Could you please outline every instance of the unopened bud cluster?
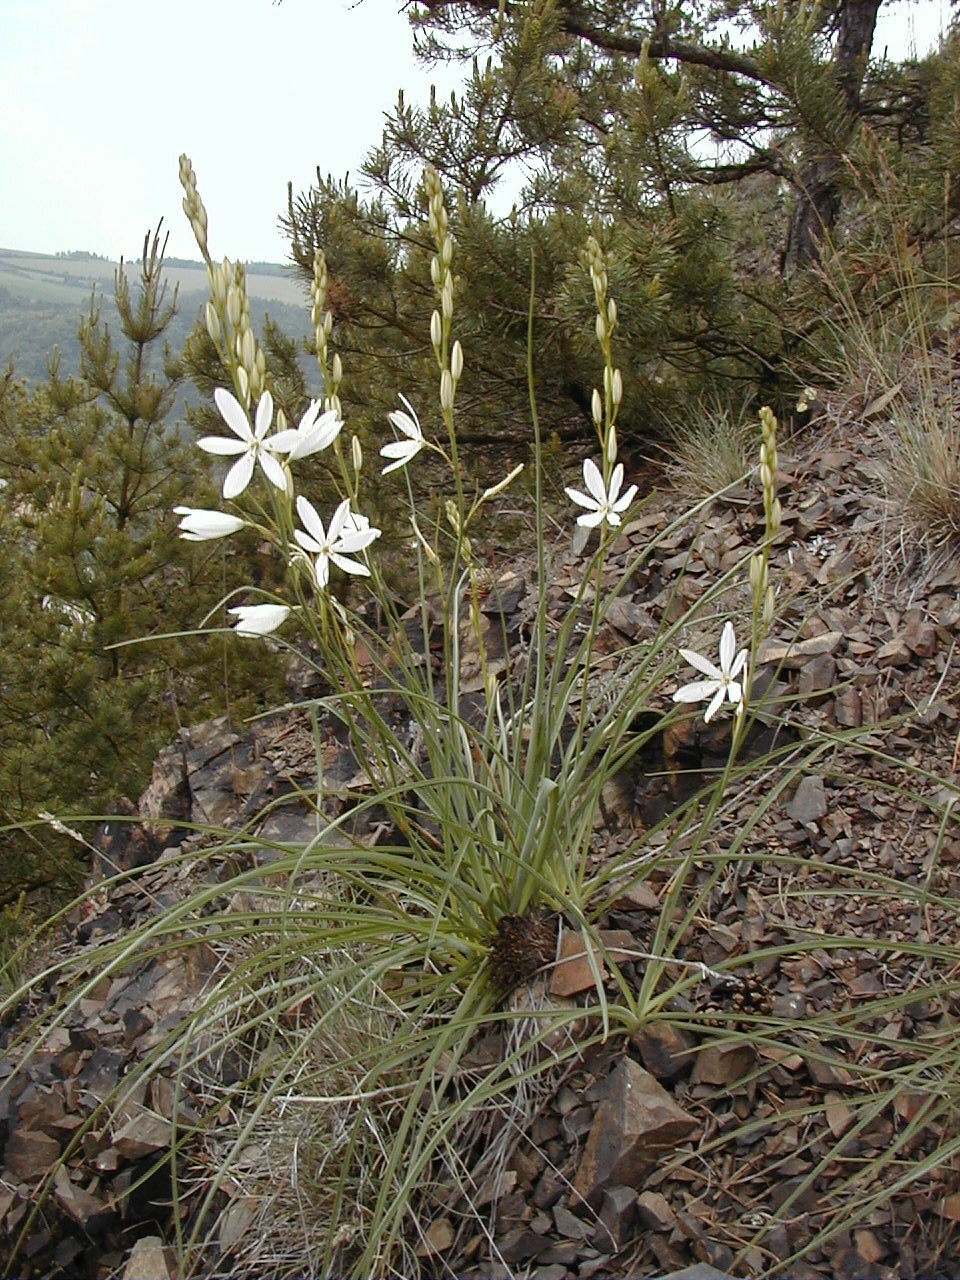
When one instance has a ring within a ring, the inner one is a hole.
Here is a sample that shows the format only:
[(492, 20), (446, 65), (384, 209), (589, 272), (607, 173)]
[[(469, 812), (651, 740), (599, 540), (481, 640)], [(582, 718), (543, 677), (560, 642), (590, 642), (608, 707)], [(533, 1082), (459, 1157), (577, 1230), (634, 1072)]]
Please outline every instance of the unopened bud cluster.
[(616, 437), (615, 422), (623, 396), (623, 380), (619, 368), (614, 367), (611, 338), (618, 321), (616, 300), (608, 297), (608, 278), (604, 253), (596, 239), (591, 235), (587, 241), (585, 257), (592, 284), (597, 311), (595, 323), (596, 336), (604, 355), (603, 394), (595, 387), (591, 399), (591, 412), (607, 465), (612, 467), (616, 459)]
[(227, 314), (232, 332), (232, 351), (236, 364), (236, 373), (243, 400), (249, 406), (250, 402), (259, 400), (265, 388), (266, 372), (265, 358), (253, 332), (245, 281), (245, 272), (242, 264), (237, 262), (234, 266), (233, 279), (227, 290)]
[(430, 337), (440, 373), (440, 399), (442, 411), (452, 413), (457, 385), (463, 373), (463, 351), (458, 339), (447, 352), (453, 311), (454, 278), (451, 269), (454, 246), (448, 227), (448, 216), (445, 208), (442, 184), (435, 170), (429, 168), (423, 173), (428, 203), (428, 226), (437, 251), (431, 259), (431, 280), (438, 297), (439, 307), (431, 314)]
[(334, 410), (342, 418), (342, 407), (339, 395), (339, 389), (342, 378), (342, 363), (338, 352), (329, 357), (329, 344), (334, 322), (333, 312), (325, 309), (328, 281), (328, 272), (323, 248), (317, 247), (314, 256), (313, 278), (311, 283), (312, 319), (317, 357), (325, 388), (324, 405), (325, 410)]
[(768, 630), (773, 620), (774, 612), (774, 591), (768, 580), (768, 566), (769, 544), (779, 531), (782, 518), (781, 504), (776, 496), (777, 451), (776, 446), (777, 421), (771, 409), (765, 405), (759, 412), (761, 426), (760, 475), (765, 522), (765, 536), (763, 549), (751, 557), (749, 564), (749, 577), (753, 599), (754, 610), (759, 619), (764, 632)]
[(209, 262), (207, 243), (208, 220), (206, 212), (198, 192), (196, 177), (189, 157), (182, 153), (179, 159), (179, 173), (180, 181), (185, 193), (182, 206), (189, 221), (199, 248), (205, 261)]
[(776, 536), (782, 522), (782, 507), (776, 496), (777, 451), (776, 446), (777, 420), (769, 406), (763, 406), (759, 412), (761, 427), (760, 472), (767, 540)]

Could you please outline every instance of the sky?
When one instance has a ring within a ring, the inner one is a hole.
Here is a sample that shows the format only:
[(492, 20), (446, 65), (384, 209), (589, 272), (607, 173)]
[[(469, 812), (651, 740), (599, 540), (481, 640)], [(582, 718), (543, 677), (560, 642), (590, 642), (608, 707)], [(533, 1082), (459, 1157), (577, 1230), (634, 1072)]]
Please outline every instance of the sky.
[[(209, 245), (213, 256), (279, 262), (287, 259), (287, 244), (277, 225), (290, 179), (296, 192), (308, 188), (316, 172), (356, 175), (365, 153), (380, 140), (383, 117), (402, 87), (408, 100), (425, 102), (438, 72), (414, 61), (410, 28), (397, 0), (109, 0), (0, 0), (0, 247), (45, 252), (87, 250), (113, 259), (138, 257), (145, 233), (162, 219), (170, 234), (168, 256), (198, 258), (180, 203), (178, 156), (184, 150), (192, 159), (209, 219)], [(949, 18), (948, 0), (885, 4), (874, 51), (888, 47), (891, 59), (932, 47)], [(447, 94), (455, 82), (448, 71), (438, 90)]]

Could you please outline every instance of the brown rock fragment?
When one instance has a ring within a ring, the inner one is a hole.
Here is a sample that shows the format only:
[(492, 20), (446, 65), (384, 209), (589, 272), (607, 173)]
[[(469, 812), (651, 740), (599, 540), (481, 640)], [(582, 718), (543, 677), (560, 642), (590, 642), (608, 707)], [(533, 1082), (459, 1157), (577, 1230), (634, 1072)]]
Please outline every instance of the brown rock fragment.
[(631, 1043), (638, 1051), (644, 1066), (658, 1080), (670, 1082), (677, 1079), (691, 1069), (693, 1061), (692, 1051), (696, 1041), (691, 1033), (669, 1022), (647, 1024), (631, 1037)]
[(574, 1185), (575, 1193), (594, 1206), (598, 1206), (606, 1189), (621, 1185), (636, 1188), (656, 1163), (661, 1153), (680, 1144), (697, 1129), (699, 1123), (679, 1107), (653, 1076), (631, 1059), (623, 1057), (612, 1073), (607, 1096), (600, 1104), (581, 1159)]
[(123, 1280), (173, 1280), (173, 1263), (170, 1251), (164, 1248), (162, 1240), (156, 1236), (146, 1236), (137, 1241), (132, 1250), (123, 1273)]
[(827, 806), (823, 778), (819, 776), (808, 776), (802, 779), (787, 809), (788, 817), (803, 824), (816, 821), (823, 817), (827, 811)]
[(726, 1045), (709, 1045), (696, 1055), (691, 1081), (696, 1084), (725, 1085), (732, 1085), (745, 1078), (756, 1060), (755, 1051), (749, 1044), (728, 1044)]
[(7, 1143), (5, 1155), (6, 1166), (19, 1180), (32, 1181), (42, 1175), (60, 1156), (60, 1144), (56, 1139), (38, 1131), (18, 1129), (13, 1133)]
[(637, 1209), (640, 1222), (646, 1227), (654, 1231), (665, 1232), (672, 1231), (676, 1226), (676, 1216), (668, 1201), (661, 1193), (653, 1191), (642, 1191), (637, 1198)]
[(81, 1187), (74, 1184), (65, 1168), (61, 1166), (56, 1172), (54, 1180), (54, 1198), (64, 1213), (88, 1235), (94, 1236), (104, 1231), (111, 1223), (115, 1217), (115, 1210)]
[(154, 1153), (167, 1147), (171, 1138), (171, 1125), (167, 1120), (144, 1108), (141, 1113), (128, 1121), (114, 1136), (114, 1146), (123, 1158), (134, 1160)]
[(875, 654), (875, 661), (880, 668), (894, 666), (899, 667), (909, 665), (912, 660), (911, 651), (902, 636), (898, 636), (880, 647)]

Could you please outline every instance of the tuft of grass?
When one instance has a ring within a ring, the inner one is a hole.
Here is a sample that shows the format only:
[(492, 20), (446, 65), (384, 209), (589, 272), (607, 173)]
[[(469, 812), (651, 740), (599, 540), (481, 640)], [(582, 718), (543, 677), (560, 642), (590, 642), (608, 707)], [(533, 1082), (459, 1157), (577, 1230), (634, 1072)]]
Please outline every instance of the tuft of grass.
[(736, 415), (725, 407), (700, 404), (683, 424), (673, 429), (666, 449), (668, 455), (663, 470), (672, 488), (684, 502), (694, 504), (742, 482), (756, 466), (756, 424), (744, 411)]
[[(960, 279), (949, 234), (929, 243), (910, 231), (909, 191), (872, 143), (871, 238), (867, 246), (827, 247), (819, 275), (834, 308), (826, 326), (834, 352), (824, 362), (847, 395), (860, 401), (860, 419), (877, 433), (887, 492), (906, 532), (926, 547), (960, 549), (960, 385), (957, 360), (960, 353)], [(944, 226), (950, 223), (949, 210), (944, 210)]]

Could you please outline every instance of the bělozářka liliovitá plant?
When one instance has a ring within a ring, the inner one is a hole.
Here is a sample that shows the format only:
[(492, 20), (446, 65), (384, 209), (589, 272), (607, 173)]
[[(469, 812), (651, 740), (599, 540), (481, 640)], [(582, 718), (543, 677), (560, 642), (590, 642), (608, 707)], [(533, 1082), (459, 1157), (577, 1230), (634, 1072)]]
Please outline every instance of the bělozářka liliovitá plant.
[[(399, 835), (443, 873), (444, 893), (431, 909), (448, 915), (477, 963), (489, 955), (496, 986), (526, 975), (550, 960), (538, 930), (525, 956), (524, 929), (510, 930), (505, 965), (495, 955), (506, 921), (535, 919), (545, 908), (585, 926), (593, 887), (587, 869), (597, 798), (605, 777), (623, 765), (641, 741), (631, 730), (635, 710), (651, 707), (672, 670), (667, 643), (688, 620), (664, 628), (654, 644), (627, 650), (616, 680), (627, 697), (606, 710), (592, 648), (613, 594), (604, 580), (605, 557), (637, 494), (617, 456), (617, 421), (623, 382), (612, 352), (618, 309), (608, 294), (604, 252), (591, 236), (584, 257), (596, 302), (596, 334), (604, 360), (603, 387), (592, 394), (592, 415), (601, 455), (583, 462), (583, 490), (566, 488), (582, 526), (599, 530), (599, 540), (576, 602), (550, 645), (546, 607), (547, 553), (542, 532), (537, 537), (538, 608), (530, 650), (496, 676), (488, 668), (480, 603), (489, 585), (469, 535), (478, 513), (520, 476), (518, 465), (500, 483), (471, 496), (465, 489), (455, 426), (455, 402), (465, 363), (461, 343), (452, 337), (454, 301), (453, 251), (442, 187), (434, 171), (424, 172), (436, 307), (430, 319), (430, 340), (438, 371), (442, 442), (426, 436), (410, 399), (387, 416), (398, 437), (381, 448), (383, 476), (403, 470), (407, 490), (424, 637), (436, 626), (436, 614), (427, 615), (427, 594), (440, 599), (439, 665), (416, 653), (371, 551), (380, 533), (362, 512), (363, 456), (356, 434), (346, 450), (340, 398), (341, 360), (331, 349), (334, 317), (325, 308), (327, 273), (321, 249), (315, 255), (312, 318), (324, 394), (310, 403), (294, 428), (274, 406), (266, 360), (251, 327), (242, 265), (210, 259), (206, 216), (189, 159), (180, 160), (185, 209), (207, 266), (210, 289), (205, 325), (233, 387), (216, 389), (214, 401), (230, 435), (202, 437), (199, 448), (230, 460), (221, 491), (235, 512), (177, 507), (183, 538), (218, 539), (250, 526), (276, 547), (285, 564), (289, 595), (267, 598), (230, 607), (238, 636), (273, 636), (294, 618), (310, 637), (330, 693), (321, 703), (348, 724), (352, 747), (386, 804)], [(680, 655), (706, 677), (675, 690), (673, 702), (709, 700), (708, 721), (726, 701), (736, 711), (730, 761), (743, 737), (755, 652), (772, 619), (773, 593), (767, 579), (767, 549), (777, 530), (775, 419), (763, 410), (760, 474), (767, 531), (762, 545), (749, 563), (752, 606), (751, 647), (736, 654), (733, 623), (726, 621), (720, 643), (720, 667), (684, 647)], [(426, 449), (446, 464), (450, 495), (429, 536), (421, 529), (407, 467)], [(324, 514), (294, 486), (296, 462), (329, 449), (339, 481), (339, 501)], [(365, 579), (379, 605), (377, 633), (336, 595), (337, 573)], [(465, 628), (473, 640), (483, 679), (483, 714), (463, 712), (461, 657)], [(382, 692), (399, 693), (408, 712), (401, 727), (382, 712)], [(537, 530), (544, 528), (539, 464), (534, 462)], [(377, 675), (358, 665), (356, 640), (360, 634)], [(573, 626), (583, 603), (590, 609), (588, 626)], [(535, 404), (531, 403), (535, 443), (539, 447)]]
[[(617, 424), (623, 389), (612, 346), (618, 320), (601, 245), (591, 237), (583, 261), (594, 295), (604, 378), (591, 399), (599, 452), (583, 464), (583, 487), (566, 490), (582, 527), (597, 533), (574, 596), (560, 615), (552, 606), (536, 407), (532, 393), (535, 606), (521, 640), (506, 644), (507, 622), (483, 600), (490, 586), (475, 525), (522, 470), (479, 492), (468, 492), (458, 451), (454, 412), (466, 356), (454, 336), (454, 247), (438, 177), (424, 174), (435, 306), (428, 329), (438, 377), (439, 440), (420, 425), (432, 417), (409, 387), (388, 417), (396, 436), (383, 444), (376, 483), (406, 485), (417, 592), (404, 616), (381, 575), (361, 444), (345, 430), (324, 257), (315, 255), (312, 320), (323, 391), (291, 426), (278, 409), (265, 356), (252, 331), (241, 265), (211, 260), (206, 217), (190, 162), (181, 158), (184, 204), (209, 272), (206, 327), (229, 382), (213, 396), (226, 433), (204, 436), (199, 447), (226, 462), (221, 493), (231, 509), (177, 508), (183, 538), (210, 542), (252, 526), (286, 566), (282, 595), (241, 585), (226, 599), (240, 639), (281, 645), (296, 624), (307, 636), (327, 695), (307, 705), (317, 736), (316, 837), (301, 847), (265, 838), (253, 819), (242, 831), (221, 831), (222, 849), (253, 854), (251, 868), (149, 918), (136, 934), (83, 959), (101, 982), (150, 953), (193, 944), (228, 954), (198, 1003), (103, 1105), (107, 1109), (174, 1059), (176, 1088), (187, 1096), (206, 1075), (210, 1044), (236, 1047), (247, 1074), (211, 1099), (183, 1148), (208, 1125), (218, 1150), (188, 1220), (174, 1213), (181, 1274), (205, 1268), (205, 1234), (259, 1124), (278, 1141), (300, 1212), (312, 1194), (320, 1207), (291, 1274), (413, 1276), (436, 1184), (454, 1182), (470, 1197), (499, 1175), (507, 1146), (531, 1119), (530, 1100), (590, 1045), (662, 1014), (677, 985), (709, 972), (682, 957), (682, 935), (704, 889), (692, 876), (748, 726), (753, 656), (772, 613), (766, 549), (777, 530), (775, 423), (766, 416), (760, 471), (767, 525), (761, 547), (702, 594), (698, 608), (715, 612), (750, 572), (750, 652), (738, 654), (732, 624), (723, 628), (718, 665), (682, 646), (695, 618), (658, 619), (656, 634), (610, 652), (607, 612), (657, 543), (654, 537), (612, 575), (610, 555), (637, 496), (618, 457)], [(700, 797), (651, 832), (641, 831), (607, 857), (601, 813), (603, 789), (687, 703), (703, 699), (710, 718), (734, 707), (730, 764)], [(629, 980), (599, 933), (605, 906), (660, 865), (671, 875), (655, 933), (640, 982)], [(340, 812), (326, 802), (320, 715), (345, 728), (352, 754), (366, 778)], [(540, 971), (554, 964), (564, 930), (579, 933), (595, 984), (576, 1004), (552, 1001)], [(429, 518), (416, 508), (410, 474), (425, 451), (447, 468), (446, 495)], [(333, 498), (296, 491), (297, 464), (322, 452), (339, 483)], [(467, 1055), (479, 1036), (502, 1034), (503, 1052), (478, 1072)], [(313, 1183), (290, 1151), (310, 1132), (318, 1133)], [(341, 589), (344, 581), (368, 587), (375, 611), (350, 607)], [(677, 649), (705, 679), (677, 688)], [(181, 1151), (178, 1136), (168, 1156), (176, 1206)], [(90, 987), (72, 982), (60, 1018)], [(374, 841), (352, 822), (366, 815), (380, 828)], [(497, 662), (488, 655), (487, 638), (502, 625)], [(254, 892), (257, 901), (240, 916), (231, 902)], [(685, 511), (659, 537), (670, 537), (689, 517)], [(240, 1117), (228, 1137), (222, 1125), (226, 1113)], [(465, 689), (467, 657), (480, 669)]]

